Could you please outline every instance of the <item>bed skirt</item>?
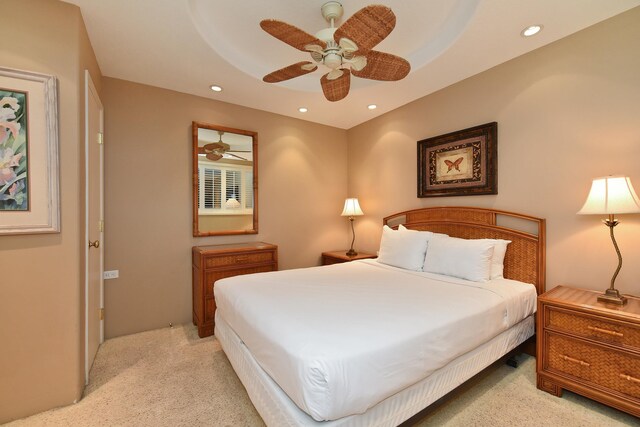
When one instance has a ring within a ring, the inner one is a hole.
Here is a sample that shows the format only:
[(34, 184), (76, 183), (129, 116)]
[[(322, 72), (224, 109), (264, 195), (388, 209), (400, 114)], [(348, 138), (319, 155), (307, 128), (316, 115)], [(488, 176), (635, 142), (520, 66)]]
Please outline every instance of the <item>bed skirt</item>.
[(531, 315), (509, 329), (473, 350), (455, 359), (426, 378), (376, 404), (364, 413), (329, 421), (320, 422), (315, 420), (296, 406), (282, 390), (258, 364), (242, 341), (219, 314), (217, 310), (215, 317), (215, 335), (245, 388), (254, 406), (268, 426), (305, 426), (342, 427), (397, 426), (460, 385), (518, 346), (534, 334), (535, 314)]

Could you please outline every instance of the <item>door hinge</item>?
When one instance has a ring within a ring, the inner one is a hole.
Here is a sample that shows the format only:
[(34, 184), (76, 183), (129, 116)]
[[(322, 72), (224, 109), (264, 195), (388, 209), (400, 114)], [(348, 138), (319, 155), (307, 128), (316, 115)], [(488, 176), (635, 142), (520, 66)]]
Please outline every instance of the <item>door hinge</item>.
[(99, 311), (99, 318), (100, 320), (104, 320), (104, 312), (105, 312), (104, 308), (100, 308)]
[(104, 232), (104, 220), (99, 220), (99, 221), (98, 225), (99, 229), (100, 232)]
[(97, 141), (99, 145), (102, 145), (104, 141), (103, 140), (103, 134), (104, 133), (100, 132), (98, 134), (98, 141)]

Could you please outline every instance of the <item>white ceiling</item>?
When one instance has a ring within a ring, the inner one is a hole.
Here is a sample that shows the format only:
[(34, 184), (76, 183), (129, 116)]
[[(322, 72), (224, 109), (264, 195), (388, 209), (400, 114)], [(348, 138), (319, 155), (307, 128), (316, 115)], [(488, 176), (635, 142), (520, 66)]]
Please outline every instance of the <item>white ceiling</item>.
[[(178, 91), (347, 129), (473, 75), (634, 7), (640, 5), (640, 0), (378, 0), (392, 8), (397, 17), (396, 29), (375, 48), (404, 57), (411, 63), (412, 72), (400, 82), (382, 82), (353, 78), (349, 96), (333, 104), (324, 98), (319, 81), (323, 69), (287, 82), (272, 85), (261, 81), (263, 75), (296, 62), (310, 60), (309, 55), (293, 48), (267, 34), (258, 26), (261, 19), (272, 18), (288, 22), (312, 34), (327, 26), (319, 10), (325, 0), (247, 0), (234, 2), (214, 0), (66, 0), (80, 7), (103, 75)], [(343, 0), (344, 16), (338, 25), (358, 10), (376, 0)], [(530, 24), (543, 24), (544, 30), (534, 37), (524, 38), (519, 33)], [(212, 84), (223, 86), (223, 92), (215, 93), (208, 88)], [(378, 104), (377, 110), (367, 110), (367, 104)], [(297, 112), (301, 105), (309, 109), (308, 113)]]

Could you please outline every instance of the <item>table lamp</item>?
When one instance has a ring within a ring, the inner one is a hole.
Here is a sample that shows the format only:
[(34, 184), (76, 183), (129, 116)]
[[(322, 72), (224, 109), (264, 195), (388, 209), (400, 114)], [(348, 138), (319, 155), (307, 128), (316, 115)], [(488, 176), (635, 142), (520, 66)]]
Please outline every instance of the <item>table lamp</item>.
[(345, 255), (352, 257), (359, 254), (353, 249), (353, 245), (355, 240), (355, 234), (353, 222), (354, 222), (355, 216), (359, 216), (364, 215), (361, 209), (357, 198), (347, 198), (345, 201), (344, 208), (341, 216), (348, 216), (351, 224), (352, 236), (353, 236), (350, 249)]
[(603, 223), (610, 228), (610, 235), (618, 257), (618, 266), (611, 280), (610, 287), (606, 290), (604, 294), (598, 296), (598, 302), (612, 303), (619, 305), (624, 305), (627, 300), (614, 286), (616, 278), (622, 266), (622, 257), (614, 236), (614, 228), (619, 222), (615, 219), (614, 214), (640, 213), (640, 201), (634, 190), (629, 178), (621, 176), (610, 176), (594, 179), (588, 196), (584, 206), (576, 214), (608, 214), (608, 219), (603, 219)]

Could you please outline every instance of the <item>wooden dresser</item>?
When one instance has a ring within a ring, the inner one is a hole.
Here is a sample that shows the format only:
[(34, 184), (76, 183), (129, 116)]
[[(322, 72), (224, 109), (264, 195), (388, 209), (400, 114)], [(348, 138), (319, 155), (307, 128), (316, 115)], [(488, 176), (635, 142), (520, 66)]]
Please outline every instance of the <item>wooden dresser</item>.
[(214, 334), (214, 316), (216, 307), (214, 297), (213, 288), (217, 280), (233, 276), (263, 272), (274, 271), (278, 268), (277, 245), (260, 242), (203, 246), (196, 246), (192, 248), (192, 286), (193, 308), (193, 322), (198, 328), (198, 336), (204, 337)]
[(537, 387), (560, 397), (564, 388), (640, 417), (640, 298), (628, 297), (628, 303), (624, 306), (599, 303), (596, 298), (601, 292), (559, 286), (541, 295), (538, 300)]
[(339, 263), (350, 262), (355, 260), (364, 259), (368, 259), (377, 258), (377, 255), (368, 253), (360, 252), (354, 256), (350, 256), (346, 255), (347, 250), (343, 250), (339, 251), (323, 252), (322, 255), (322, 265), (329, 265)]

